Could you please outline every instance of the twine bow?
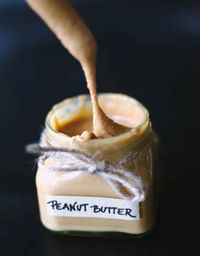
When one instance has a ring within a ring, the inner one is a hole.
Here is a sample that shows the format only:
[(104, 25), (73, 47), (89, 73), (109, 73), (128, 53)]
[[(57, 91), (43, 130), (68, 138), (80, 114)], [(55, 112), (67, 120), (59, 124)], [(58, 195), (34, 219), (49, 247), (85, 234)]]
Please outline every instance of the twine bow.
[[(98, 160), (93, 157), (88, 155), (81, 151), (73, 149), (53, 147), (43, 147), (38, 144), (31, 144), (26, 147), (26, 151), (33, 154), (42, 154), (38, 160), (38, 165), (39, 167), (48, 169), (50, 171), (87, 171), (93, 175), (97, 174), (102, 176), (111, 186), (121, 198), (128, 200), (141, 202), (145, 199), (146, 187), (142, 179), (138, 176), (132, 173), (128, 170), (123, 167), (121, 163), (117, 164), (112, 164), (107, 161)], [(52, 158), (56, 160), (59, 164), (59, 166), (49, 168), (45, 166), (45, 160), (48, 158)]]

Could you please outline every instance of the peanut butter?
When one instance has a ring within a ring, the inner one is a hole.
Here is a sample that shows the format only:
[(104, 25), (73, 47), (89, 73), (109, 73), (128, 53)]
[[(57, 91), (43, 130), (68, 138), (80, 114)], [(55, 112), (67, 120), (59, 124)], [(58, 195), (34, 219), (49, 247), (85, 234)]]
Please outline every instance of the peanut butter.
[[(112, 186), (112, 182), (99, 173), (92, 173), (88, 170), (82, 171), (79, 165), (75, 171), (59, 169), (62, 160), (51, 157), (47, 157), (44, 162), (44, 166), (40, 165), (37, 172), (36, 181), (41, 219), (45, 227), (53, 231), (66, 232), (70, 231), (119, 232), (138, 235), (148, 232), (153, 227), (155, 220), (155, 201), (156, 153), (157, 143), (155, 135), (152, 131), (148, 112), (138, 101), (125, 95), (117, 94), (102, 94), (97, 97), (96, 88), (96, 59), (97, 45), (95, 39), (89, 29), (67, 0), (26, 0), (32, 8), (46, 23), (55, 34), (64, 46), (81, 65), (85, 75), (90, 97), (84, 96), (68, 99), (54, 106), (46, 118), (45, 143), (55, 148), (65, 148), (79, 150), (100, 161), (102, 160), (116, 165), (125, 158), (123, 165), (127, 173), (133, 173), (139, 177), (144, 184), (146, 194), (144, 201), (138, 202), (127, 208), (132, 202), (124, 200), (120, 195), (128, 195), (130, 191), (124, 188), (123, 182), (117, 185), (118, 191)], [(96, 202), (96, 204), (78, 203), (82, 199)], [(77, 201), (73, 205), (62, 200), (73, 200), (74, 197)], [(105, 204), (113, 203), (112, 207)], [(98, 201), (104, 204), (99, 206)], [(89, 208), (90, 212), (84, 215)], [(116, 205), (119, 201), (120, 207)]]
[[(93, 112), (93, 134), (97, 137), (105, 138), (104, 137), (114, 136), (127, 131), (128, 128), (118, 124), (108, 117), (105, 114), (99, 105), (96, 93), (96, 55), (97, 47), (95, 39), (87, 26), (84, 22), (79, 15), (70, 4), (69, 0), (26, 0), (31, 7), (46, 23), (55, 34), (60, 41), (67, 50), (78, 60), (81, 65), (84, 72), (86, 78), (87, 86), (89, 90), (92, 102)], [(92, 133), (88, 138), (93, 138)]]
[[(42, 222), (48, 229), (65, 232), (70, 231), (121, 232), (132, 234), (141, 234), (147, 232), (153, 227), (155, 219), (155, 200), (154, 196), (155, 190), (155, 157), (156, 153), (155, 149), (156, 145), (154, 140), (151, 140), (154, 136), (149, 125), (148, 113), (144, 107), (135, 100), (127, 96), (119, 94), (104, 94), (99, 96), (99, 101), (102, 108), (108, 116), (125, 125), (131, 130), (121, 135), (109, 138), (81, 141), (77, 135), (81, 134), (83, 130), (91, 130), (91, 124), (92, 108), (87, 96), (82, 96), (70, 99), (56, 105), (47, 116), (47, 134), (48, 138), (61, 147), (65, 147), (78, 149), (92, 155), (98, 151), (102, 151), (98, 158), (116, 163), (123, 157), (131, 153), (140, 152), (141, 156), (136, 160), (127, 164), (128, 170), (140, 176), (148, 188), (148, 192), (144, 201), (140, 203), (140, 219), (131, 221), (129, 220), (98, 218), (93, 218), (52, 216), (48, 214), (45, 201), (45, 195), (64, 196), (82, 196), (112, 198), (120, 198), (112, 188), (108, 182), (98, 174), (94, 175), (87, 172), (78, 171), (74, 172), (67, 171), (57, 172), (46, 171), (39, 168), (36, 179), (41, 217)], [(45, 164), (50, 168), (58, 164), (51, 159), (47, 159)], [(146, 150), (145, 147), (151, 141), (150, 147)], [(120, 108), (119, 105), (124, 105), (124, 108)]]

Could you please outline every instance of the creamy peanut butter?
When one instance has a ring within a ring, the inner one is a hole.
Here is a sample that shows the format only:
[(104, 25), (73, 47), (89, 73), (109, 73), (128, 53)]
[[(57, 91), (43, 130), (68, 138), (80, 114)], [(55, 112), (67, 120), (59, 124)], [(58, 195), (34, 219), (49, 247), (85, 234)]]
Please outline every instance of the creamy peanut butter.
[[(95, 39), (87, 26), (78, 14), (73, 8), (68, 0), (26, 0), (31, 7), (46, 23), (55, 34), (64, 46), (80, 63), (85, 74), (86, 79), (92, 102), (93, 110), (93, 133), (96, 135), (94, 136), (103, 138), (105, 137), (114, 136), (127, 131), (127, 127), (125, 127), (116, 123), (111, 119), (108, 118), (103, 111), (99, 106), (96, 93), (96, 55), (97, 47)], [(91, 133), (88, 132), (83, 134), (84, 138), (91, 138), (93, 137)]]
[[(155, 204), (154, 200), (155, 186), (154, 182), (155, 176), (155, 148), (154, 137), (150, 127), (148, 113), (144, 107), (135, 100), (127, 96), (119, 94), (103, 94), (99, 96), (99, 101), (102, 108), (109, 117), (131, 128), (128, 132), (118, 136), (102, 139), (84, 140), (86, 141), (79, 140), (76, 136), (81, 134), (83, 130), (92, 130), (92, 108), (90, 100), (87, 96), (80, 96), (76, 98), (69, 99), (57, 104), (47, 116), (47, 137), (58, 146), (77, 149), (92, 155), (99, 151), (102, 153), (96, 157), (116, 164), (122, 157), (132, 153), (140, 152), (140, 157), (133, 161), (125, 164), (129, 171), (139, 175), (148, 187), (148, 192), (144, 201), (139, 204), (140, 212), (140, 219), (131, 221), (118, 219), (94, 218), (52, 216), (48, 214), (45, 198), (47, 195), (62, 196), (83, 196), (113, 198), (120, 198), (116, 192), (104, 178), (97, 174), (93, 175), (87, 172), (78, 171), (74, 172), (67, 171), (57, 172), (47, 171), (39, 168), (37, 173), (36, 180), (40, 210), (41, 218), (42, 222), (48, 229), (56, 231), (81, 231), (122, 232), (132, 234), (141, 234), (147, 232), (153, 227), (155, 219)], [(50, 168), (59, 164), (52, 159), (47, 159), (45, 165)], [(119, 108), (122, 104), (125, 108)], [(150, 147), (146, 147), (150, 142)]]
[[(134, 206), (133, 213), (126, 207), (103, 207), (102, 212), (106, 213), (107, 218), (99, 213), (98, 217), (88, 215), (84, 217), (77, 214), (76, 209), (86, 211), (86, 204), (76, 205), (74, 215), (64, 216), (60, 214), (63, 209), (70, 211), (70, 206), (66, 203), (58, 203), (54, 198), (69, 197), (89, 197), (91, 202), (92, 199), (102, 201), (107, 198), (110, 203), (114, 199), (121, 199), (120, 193), (128, 196), (129, 192), (122, 184), (118, 184), (119, 193), (114, 189), (109, 180), (97, 173), (93, 174), (86, 170), (66, 171), (50, 171), (60, 167), (60, 160), (52, 157), (47, 158), (44, 163), (45, 168), (39, 166), (36, 177), (36, 181), (41, 219), (44, 226), (51, 230), (64, 232), (73, 231), (116, 232), (122, 232), (132, 234), (141, 234), (147, 232), (153, 227), (155, 219), (155, 195), (156, 149), (157, 143), (150, 124), (148, 112), (138, 101), (125, 95), (117, 94), (102, 94), (97, 97), (96, 90), (96, 57), (97, 47), (95, 39), (89, 29), (67, 0), (26, 0), (35, 12), (43, 19), (65, 47), (80, 63), (84, 72), (90, 96), (81, 96), (66, 100), (54, 106), (52, 110), (47, 117), (45, 134), (47, 142), (51, 146), (55, 147), (76, 149), (95, 157), (99, 160), (103, 160), (116, 165), (126, 156), (132, 156), (133, 160), (127, 160), (123, 164), (127, 171), (139, 176), (144, 183), (146, 190), (145, 200)], [(48, 206), (56, 207), (57, 213), (50, 214)], [(52, 200), (47, 202), (47, 198), (53, 198)], [(92, 205), (93, 211), (97, 205)], [(120, 205), (127, 205), (123, 201)], [(119, 215), (116, 220), (115, 213)], [(108, 217), (111, 211), (113, 215)]]

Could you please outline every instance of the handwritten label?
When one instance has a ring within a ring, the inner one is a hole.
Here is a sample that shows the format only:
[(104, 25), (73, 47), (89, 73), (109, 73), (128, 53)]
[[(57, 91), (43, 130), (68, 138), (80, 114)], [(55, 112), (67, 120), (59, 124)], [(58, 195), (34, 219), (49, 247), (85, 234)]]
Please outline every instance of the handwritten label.
[(74, 196), (65, 196), (47, 195), (45, 196), (47, 210), (49, 215), (55, 216), (70, 217), (75, 217), (98, 218), (114, 219), (129, 220), (140, 220), (139, 211), (139, 202), (132, 202), (127, 200), (121, 199), (108, 198), (98, 197)]

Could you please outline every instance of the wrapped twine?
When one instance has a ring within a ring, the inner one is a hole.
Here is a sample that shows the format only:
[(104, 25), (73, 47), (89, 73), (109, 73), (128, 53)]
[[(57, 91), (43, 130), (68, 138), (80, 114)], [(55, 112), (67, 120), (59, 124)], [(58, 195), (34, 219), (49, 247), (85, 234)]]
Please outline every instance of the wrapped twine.
[[(145, 200), (146, 190), (147, 192), (147, 187), (143, 180), (138, 176), (123, 167), (124, 164), (135, 160), (138, 156), (137, 152), (127, 156), (121, 160), (118, 164), (114, 164), (107, 161), (102, 160), (98, 160), (95, 156), (91, 156), (81, 151), (73, 149), (65, 148), (61, 148), (52, 144), (47, 138), (45, 130), (44, 130), (41, 136), (40, 142), (35, 144), (30, 144), (26, 146), (26, 152), (33, 154), (40, 154), (40, 157), (38, 159), (38, 164), (39, 168), (43, 168), (49, 171), (68, 171), (72, 172), (77, 171), (86, 171), (93, 175), (101, 175), (111, 186), (116, 193), (122, 198), (127, 200), (136, 201), (140, 202)], [(47, 167), (45, 164), (45, 160), (49, 158), (55, 159), (58, 164), (54, 167)]]

